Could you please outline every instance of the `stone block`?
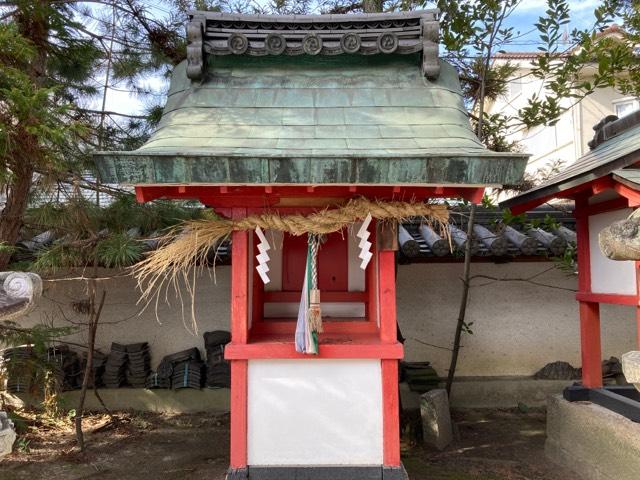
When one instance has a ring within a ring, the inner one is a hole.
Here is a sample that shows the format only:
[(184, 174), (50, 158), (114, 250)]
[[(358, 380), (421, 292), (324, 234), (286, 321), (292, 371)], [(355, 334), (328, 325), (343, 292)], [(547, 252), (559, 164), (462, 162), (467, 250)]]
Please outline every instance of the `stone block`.
[(16, 434), (14, 428), (13, 422), (9, 419), (6, 412), (0, 412), (0, 458), (9, 454), (12, 452), (13, 445), (16, 439)]
[(443, 451), (453, 440), (453, 432), (448, 397), (445, 389), (435, 389), (426, 393), (421, 396), (421, 406), (420, 404), (424, 443)]
[(587, 402), (568, 402), (559, 395), (554, 395), (548, 399), (547, 418), (547, 440), (545, 446), (545, 453), (548, 458), (558, 464), (575, 472), (585, 480), (637, 480), (640, 475), (640, 425), (601, 406)]
[(622, 367), (624, 375), (628, 382), (633, 384), (636, 388), (636, 389), (640, 390), (640, 351), (631, 351), (622, 355)]

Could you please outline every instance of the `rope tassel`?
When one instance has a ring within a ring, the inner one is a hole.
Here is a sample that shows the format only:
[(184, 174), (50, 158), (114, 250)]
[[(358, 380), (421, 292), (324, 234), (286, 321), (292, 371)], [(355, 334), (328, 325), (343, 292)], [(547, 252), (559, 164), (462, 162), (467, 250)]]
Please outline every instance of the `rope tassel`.
[(306, 266), (295, 336), (295, 350), (301, 353), (314, 354), (318, 354), (318, 334), (322, 332), (322, 321), (320, 301), (320, 290), (318, 289), (317, 260), (317, 256), (320, 240), (320, 236), (309, 234)]

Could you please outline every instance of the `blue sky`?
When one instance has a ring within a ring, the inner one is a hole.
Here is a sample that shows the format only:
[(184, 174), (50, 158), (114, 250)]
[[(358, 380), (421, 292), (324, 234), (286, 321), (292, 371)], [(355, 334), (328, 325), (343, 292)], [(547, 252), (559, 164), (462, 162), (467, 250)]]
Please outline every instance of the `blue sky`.
[[(509, 19), (509, 26), (513, 26), (517, 30), (525, 36), (516, 40), (505, 49), (512, 51), (526, 51), (535, 50), (540, 42), (537, 31), (533, 25), (546, 10), (547, 6), (546, 0), (523, 0)], [(571, 24), (567, 25), (567, 30), (570, 31), (575, 28), (581, 29), (588, 28), (594, 23), (594, 10), (601, 2), (597, 0), (569, 0)]]

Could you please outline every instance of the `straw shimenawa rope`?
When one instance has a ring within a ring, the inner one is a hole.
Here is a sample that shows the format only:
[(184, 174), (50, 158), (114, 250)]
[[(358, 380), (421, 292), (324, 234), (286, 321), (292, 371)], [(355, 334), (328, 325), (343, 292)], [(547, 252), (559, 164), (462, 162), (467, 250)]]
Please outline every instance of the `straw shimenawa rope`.
[(236, 220), (225, 219), (188, 221), (173, 229), (159, 240), (162, 246), (134, 267), (134, 274), (142, 293), (140, 301), (148, 305), (155, 299), (156, 309), (161, 296), (161, 291), (165, 290), (165, 300), (168, 304), (168, 287), (173, 287), (182, 301), (179, 282), (184, 281), (191, 298), (192, 325), (196, 331), (194, 306), (195, 288), (195, 269), (207, 264), (206, 259), (211, 249), (229, 237), (233, 231), (250, 231), (259, 226), (264, 230), (277, 230), (298, 236), (309, 233), (318, 235), (336, 232), (355, 222), (362, 220), (370, 213), (373, 218), (383, 221), (401, 221), (411, 217), (419, 217), (426, 223), (446, 229), (448, 218), (448, 211), (445, 205), (439, 205), (415, 202), (387, 201), (373, 201), (363, 198), (356, 198), (343, 205), (333, 209), (325, 209), (307, 216), (301, 215), (289, 215), (283, 216), (277, 213), (267, 213), (249, 216)]

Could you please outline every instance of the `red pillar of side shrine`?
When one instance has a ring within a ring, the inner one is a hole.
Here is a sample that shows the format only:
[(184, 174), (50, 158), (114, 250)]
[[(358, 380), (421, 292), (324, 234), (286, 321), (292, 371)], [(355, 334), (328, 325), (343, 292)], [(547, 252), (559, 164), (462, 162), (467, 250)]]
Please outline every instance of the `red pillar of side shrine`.
[(602, 367), (602, 328), (600, 314), (602, 304), (625, 305), (634, 308), (637, 345), (640, 350), (640, 262), (615, 261), (605, 257), (600, 248), (598, 234), (605, 228), (616, 222), (627, 218), (640, 204), (640, 151), (637, 140), (640, 130), (640, 112), (636, 112), (627, 117), (611, 121), (605, 119), (595, 127), (596, 133), (594, 139), (590, 142), (591, 150), (563, 172), (542, 185), (501, 204), (511, 209), (514, 214), (523, 213), (554, 198), (570, 199), (575, 202), (578, 276), (578, 291), (575, 296), (579, 303), (580, 337), (582, 368), (582, 386), (565, 390), (565, 397), (570, 400), (591, 400), (598, 403), (603, 395), (608, 407), (618, 401), (603, 388)]

